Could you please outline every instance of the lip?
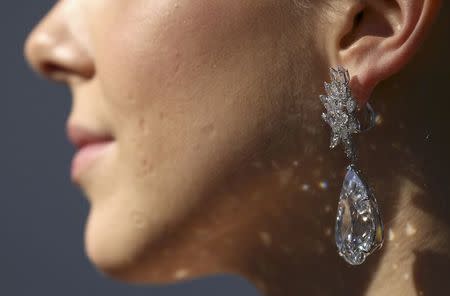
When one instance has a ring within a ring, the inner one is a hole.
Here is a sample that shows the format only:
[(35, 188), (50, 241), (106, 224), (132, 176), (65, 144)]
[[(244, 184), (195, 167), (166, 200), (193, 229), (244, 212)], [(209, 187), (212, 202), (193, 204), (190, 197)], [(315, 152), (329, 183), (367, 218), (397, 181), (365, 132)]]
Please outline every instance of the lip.
[(77, 182), (82, 172), (92, 166), (97, 159), (106, 152), (107, 149), (114, 143), (114, 139), (110, 134), (93, 130), (79, 125), (71, 124), (67, 124), (67, 134), (69, 141), (78, 149), (74, 156), (71, 163), (71, 178), (73, 182)]
[(97, 142), (85, 145), (75, 153), (71, 163), (71, 177), (72, 181), (77, 182), (82, 172), (92, 166), (97, 159), (103, 154), (107, 151), (108, 147), (112, 145), (114, 141), (105, 141), (101, 142)]

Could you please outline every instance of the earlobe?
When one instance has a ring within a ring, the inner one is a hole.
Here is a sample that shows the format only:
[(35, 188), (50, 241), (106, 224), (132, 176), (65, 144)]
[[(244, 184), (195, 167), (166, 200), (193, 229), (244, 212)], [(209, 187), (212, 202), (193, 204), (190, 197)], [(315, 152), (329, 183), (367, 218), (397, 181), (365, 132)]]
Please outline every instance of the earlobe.
[(368, 0), (364, 1), (344, 1), (352, 7), (338, 16), (346, 19), (341, 21), (342, 27), (336, 29), (341, 32), (334, 36), (339, 39), (332, 43), (336, 44), (335, 52), (336, 62), (346, 67), (352, 76), (351, 84), (354, 95), (362, 105), (368, 100), (373, 89), (378, 83), (400, 70), (411, 58), (418, 48), (433, 20), (440, 5), (440, 0)]

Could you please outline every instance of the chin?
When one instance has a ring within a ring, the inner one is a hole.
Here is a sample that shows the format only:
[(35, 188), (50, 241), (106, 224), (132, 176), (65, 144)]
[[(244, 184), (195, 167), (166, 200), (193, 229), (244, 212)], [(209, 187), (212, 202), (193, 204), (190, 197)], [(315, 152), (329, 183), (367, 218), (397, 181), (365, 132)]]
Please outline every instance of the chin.
[[(155, 238), (148, 234), (153, 232), (149, 229), (137, 229), (125, 216), (115, 215), (114, 212), (100, 211), (97, 209), (91, 209), (86, 225), (84, 239), (85, 249), (85, 253), (90, 262), (94, 265), (97, 270), (109, 277), (123, 282), (134, 283), (138, 283), (142, 281), (135, 275), (135, 271), (138, 270), (138, 263), (143, 257), (146, 248)], [(116, 216), (114, 218), (107, 216)]]

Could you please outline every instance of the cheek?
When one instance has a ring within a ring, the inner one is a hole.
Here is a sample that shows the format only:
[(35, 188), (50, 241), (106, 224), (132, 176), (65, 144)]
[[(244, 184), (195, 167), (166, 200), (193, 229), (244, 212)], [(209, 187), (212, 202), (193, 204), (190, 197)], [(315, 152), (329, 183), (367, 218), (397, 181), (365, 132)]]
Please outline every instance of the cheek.
[[(241, 1), (196, 0), (182, 0), (180, 1), (132, 1), (133, 4), (123, 7), (118, 6), (106, 15), (97, 29), (97, 59), (99, 75), (105, 86), (106, 96), (118, 108), (141, 110), (144, 106), (172, 104), (175, 99), (178, 109), (184, 109), (184, 104), (190, 104), (191, 97), (198, 94), (200, 87), (209, 88), (207, 82), (218, 82), (216, 74), (223, 75), (237, 69), (231, 68), (242, 62), (245, 54), (255, 54), (255, 52), (248, 52), (257, 34), (257, 17), (261, 15), (255, 7), (247, 7), (237, 4)], [(256, 54), (262, 53), (261, 46)], [(169, 102), (166, 98), (173, 98)]]
[(167, 197), (169, 188), (177, 188), (179, 195), (189, 198), (187, 192), (199, 192), (228, 167), (251, 154), (275, 118), (283, 107), (267, 94), (267, 83), (274, 72), (272, 63), (276, 58), (277, 30), (283, 30), (273, 24), (279, 18), (269, 4), (250, 5), (244, 1), (226, 1), (212, 0), (194, 1), (185, 0), (181, 1), (156, 1), (157, 5), (148, 10), (149, 1), (136, 1), (131, 5), (110, 11), (103, 19), (101, 29), (97, 31), (97, 63), (98, 73), (114, 132), (120, 147), (120, 179), (144, 192), (149, 187)]
[(155, 174), (157, 166), (181, 170), (195, 167), (202, 168), (227, 162), (232, 158), (242, 157), (239, 151), (251, 153), (246, 145), (256, 142), (265, 129), (264, 125), (274, 121), (283, 107), (282, 103), (273, 101), (282, 99), (267, 94), (272, 77), (279, 75), (274, 65), (282, 45), (279, 41), (284, 26), (280, 23), (277, 1), (262, 0), (257, 2), (250, 1), (196, 0), (149, 0), (118, 1), (111, 5), (105, 0), (97, 2), (90, 18), (99, 20), (94, 27), (96, 74), (102, 90), (104, 103), (116, 138), (120, 144), (121, 158), (127, 160), (122, 163), (134, 171), (133, 178), (137, 174), (144, 176)]
[[(113, 169), (115, 175), (108, 180), (117, 191), (115, 195), (94, 207), (88, 233), (92, 247), (96, 242), (95, 235), (107, 227), (108, 221), (121, 217), (120, 221), (127, 221), (108, 236), (104, 236), (104, 245), (122, 236), (137, 240), (134, 246), (140, 246), (149, 241), (154, 241), (161, 225), (173, 225), (191, 209), (210, 186), (223, 175), (229, 173), (228, 168), (254, 152), (267, 126), (280, 112), (283, 104), (274, 104), (273, 98), (267, 94), (267, 82), (273, 73), (269, 62), (274, 60), (272, 33), (273, 25), (268, 21), (271, 10), (267, 7), (248, 7), (243, 4), (247, 1), (200, 0), (162, 1), (135, 0), (122, 2), (107, 10), (106, 2), (102, 19), (95, 31), (97, 78), (101, 86), (109, 120), (119, 145), (119, 155)], [(159, 213), (155, 223), (143, 222), (144, 227), (137, 232), (132, 216), (136, 209), (151, 209), (152, 213)], [(127, 248), (124, 244), (118, 253), (126, 253)], [(153, 2), (151, 9), (145, 10)]]
[[(164, 142), (166, 146), (172, 144), (168, 138), (194, 145), (204, 144), (219, 129), (232, 127), (231, 123), (238, 123), (243, 120), (251, 120), (254, 112), (241, 112), (249, 109), (255, 110), (251, 95), (259, 96), (249, 86), (257, 86), (261, 78), (259, 74), (266, 63), (261, 50), (263, 44), (257, 44), (255, 35), (257, 26), (252, 21), (258, 13), (258, 9), (254, 7), (246, 7), (238, 1), (157, 1), (148, 9), (149, 1), (137, 1), (115, 13), (108, 14), (106, 25), (98, 35), (98, 76), (101, 81), (107, 102), (116, 122), (117, 137), (128, 138), (134, 131), (136, 140), (151, 137), (152, 150)], [(261, 45), (257, 53), (261, 58), (255, 57), (255, 48)], [(114, 34), (106, 34), (108, 30)]]

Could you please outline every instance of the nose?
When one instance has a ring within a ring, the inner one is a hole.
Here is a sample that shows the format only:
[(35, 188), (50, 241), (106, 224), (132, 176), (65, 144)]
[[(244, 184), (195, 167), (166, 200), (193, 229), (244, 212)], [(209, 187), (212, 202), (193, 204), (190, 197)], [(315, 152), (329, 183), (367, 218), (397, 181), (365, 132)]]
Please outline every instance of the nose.
[(56, 81), (69, 83), (75, 79), (89, 79), (94, 75), (95, 71), (93, 60), (88, 50), (88, 42), (86, 36), (87, 32), (82, 25), (82, 17), (79, 10), (74, 9), (73, 3), (78, 1), (58, 1), (52, 9), (38, 24), (27, 37), (24, 47), (24, 54), (33, 70), (45, 77)]

